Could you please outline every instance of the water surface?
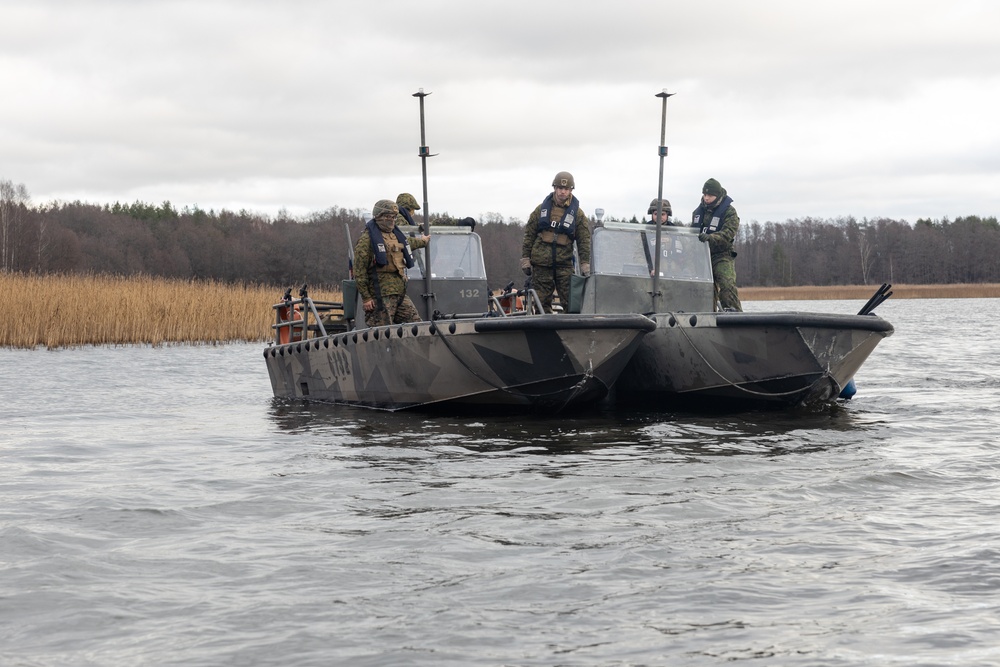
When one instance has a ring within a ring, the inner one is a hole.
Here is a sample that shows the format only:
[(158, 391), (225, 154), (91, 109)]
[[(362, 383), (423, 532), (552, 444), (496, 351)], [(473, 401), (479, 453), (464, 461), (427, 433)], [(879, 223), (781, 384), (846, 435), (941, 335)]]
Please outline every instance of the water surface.
[[(0, 351), (0, 393), (5, 407), (0, 434), (0, 664), (13, 666), (308, 665), (983, 665), (1000, 663), (1000, 560), (998, 554), (1000, 387), (993, 351), (1000, 299), (899, 300), (877, 309), (897, 327), (860, 371), (856, 398), (825, 409), (690, 414), (665, 406), (637, 411), (601, 409), (556, 417), (393, 413), (273, 400), (259, 345)], [(749, 302), (746, 309), (857, 312), (859, 302)]]

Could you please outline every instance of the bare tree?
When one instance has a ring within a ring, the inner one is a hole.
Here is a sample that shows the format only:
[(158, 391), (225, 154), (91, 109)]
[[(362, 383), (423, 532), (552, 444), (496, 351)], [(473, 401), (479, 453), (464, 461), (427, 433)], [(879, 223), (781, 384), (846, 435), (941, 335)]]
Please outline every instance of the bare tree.
[(1, 179), (0, 184), (0, 271), (7, 272), (11, 270), (10, 262), (11, 228), (13, 223), (14, 205), (16, 189), (11, 180)]
[(873, 229), (865, 219), (865, 224), (858, 227), (857, 250), (859, 254), (861, 270), (862, 284), (869, 285), (873, 266), (873, 262), (876, 252), (875, 234)]
[(25, 268), (18, 266), (18, 249), (24, 247), (28, 241), (25, 229), (25, 221), (31, 199), (24, 184), (15, 184), (9, 180), (0, 180), (0, 255), (2, 259), (0, 263), (0, 270), (7, 272)]

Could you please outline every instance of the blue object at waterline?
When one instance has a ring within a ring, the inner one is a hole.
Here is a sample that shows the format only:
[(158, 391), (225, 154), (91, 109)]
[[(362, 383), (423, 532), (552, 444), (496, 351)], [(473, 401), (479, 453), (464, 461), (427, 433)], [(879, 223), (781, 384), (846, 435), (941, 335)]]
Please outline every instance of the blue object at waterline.
[(847, 382), (839, 395), (839, 398), (844, 399), (850, 399), (856, 394), (857, 390), (855, 383), (853, 378)]

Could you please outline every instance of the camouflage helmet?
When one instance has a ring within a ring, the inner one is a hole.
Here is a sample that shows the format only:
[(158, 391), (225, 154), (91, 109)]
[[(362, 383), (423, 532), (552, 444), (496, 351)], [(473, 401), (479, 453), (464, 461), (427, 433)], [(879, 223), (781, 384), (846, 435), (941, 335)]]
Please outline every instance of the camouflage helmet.
[(552, 185), (554, 187), (567, 187), (571, 189), (575, 189), (575, 182), (572, 174), (566, 171), (562, 171), (557, 173), (553, 180)]
[(669, 200), (665, 199), (653, 199), (650, 203), (646, 214), (653, 214), (657, 211), (658, 207), (662, 206), (662, 211), (668, 215), (672, 215), (672, 209)]
[(398, 213), (398, 207), (396, 203), (390, 200), (384, 199), (376, 202), (373, 207), (373, 217), (376, 219), (385, 214), (391, 214), (394, 218)]
[(396, 203), (400, 208), (405, 208), (410, 211), (420, 210), (421, 207), (413, 195), (409, 193), (402, 193), (397, 196)]

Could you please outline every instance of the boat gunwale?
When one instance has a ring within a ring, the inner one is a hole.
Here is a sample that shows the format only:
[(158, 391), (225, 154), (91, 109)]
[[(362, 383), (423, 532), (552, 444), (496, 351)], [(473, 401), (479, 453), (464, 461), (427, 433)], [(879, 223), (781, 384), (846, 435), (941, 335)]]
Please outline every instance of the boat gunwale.
[(769, 326), (823, 328), (854, 329), (890, 334), (895, 331), (891, 323), (876, 315), (860, 315), (825, 313), (809, 313), (793, 311), (787, 312), (753, 313), (737, 312), (723, 312), (715, 313), (716, 324), (720, 327), (748, 327)]
[(586, 314), (582, 315), (568, 314), (557, 314), (515, 317), (492, 317), (475, 320), (475, 332), (493, 332), (535, 330), (588, 330), (633, 329), (647, 333), (655, 330), (657, 326), (654, 320), (642, 314)]

